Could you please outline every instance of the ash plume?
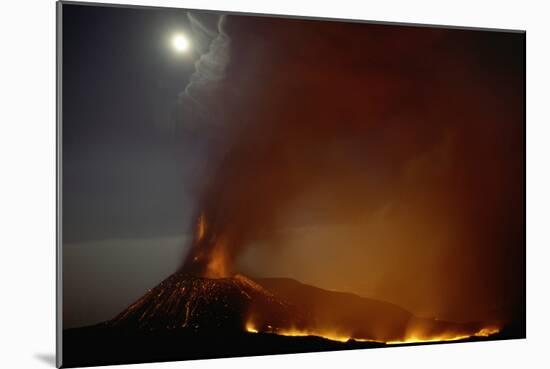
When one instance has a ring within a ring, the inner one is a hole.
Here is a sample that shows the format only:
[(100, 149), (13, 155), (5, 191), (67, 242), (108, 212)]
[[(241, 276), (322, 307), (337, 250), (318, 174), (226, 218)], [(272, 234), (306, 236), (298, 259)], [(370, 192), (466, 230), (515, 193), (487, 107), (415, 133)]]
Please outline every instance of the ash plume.
[[(218, 63), (198, 61), (197, 75), (210, 83), (203, 94), (198, 87), (206, 87), (193, 77), (189, 92), (205, 109), (210, 123), (199, 130), (205, 142), (203, 156), (208, 158), (203, 177), (196, 179), (198, 201), (190, 233), (195, 236), (182, 269), (204, 276), (228, 276), (236, 271), (264, 275), (285, 275), (319, 285), (394, 302), (426, 316), (439, 316), (458, 321), (480, 317), (488, 304), (512, 311), (522, 300), (522, 274), (516, 264), (523, 256), (522, 239), (522, 164), (521, 100), (514, 96), (521, 88), (521, 79), (515, 71), (521, 58), (509, 58), (510, 53), (491, 49), (499, 35), (491, 34), (482, 39), (469, 32), (455, 33), (440, 29), (415, 28), (407, 31), (407, 42), (402, 41), (399, 31), (385, 26), (227, 16), (208, 55), (221, 55), (227, 62), (222, 72), (203, 72)], [(409, 285), (412, 279), (429, 288), (423, 289)], [(223, 57), (231, 39), (231, 59)], [(502, 254), (502, 244), (507, 244), (512, 253)], [(512, 285), (502, 285), (501, 280), (512, 280)]]

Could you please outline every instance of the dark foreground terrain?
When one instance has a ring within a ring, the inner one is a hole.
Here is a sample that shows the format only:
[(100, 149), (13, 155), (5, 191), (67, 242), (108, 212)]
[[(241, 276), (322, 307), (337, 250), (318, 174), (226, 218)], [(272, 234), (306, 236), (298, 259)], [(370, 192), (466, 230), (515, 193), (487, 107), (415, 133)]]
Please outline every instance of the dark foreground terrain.
[[(327, 291), (292, 280), (277, 278), (255, 280), (239, 275), (230, 278), (208, 279), (179, 272), (170, 276), (145, 294), (112, 320), (93, 326), (63, 330), (63, 367), (73, 367), (249, 356), (388, 347), (402, 345), (379, 343), (399, 340), (405, 337), (406, 328), (412, 324), (419, 324), (435, 338), (448, 331), (467, 336), (483, 327), (478, 323), (461, 324), (417, 317), (398, 306), (346, 293)], [(374, 339), (379, 342), (352, 341), (342, 342), (315, 336), (287, 336), (275, 334), (279, 329), (295, 325), (313, 331), (319, 320), (328, 328), (335, 327), (350, 337), (361, 337)], [(524, 310), (518, 312), (517, 325), (508, 325), (497, 334), (486, 337), (473, 337), (459, 341), (442, 341), (429, 343), (466, 342), (525, 337)], [(249, 333), (245, 329), (252, 316), (255, 323), (253, 329), (266, 333)]]
[(95, 366), (104, 365), (167, 361), (245, 356), (326, 351), (361, 348), (381, 347), (385, 344), (373, 343), (351, 342), (345, 343), (333, 341), (318, 337), (289, 337), (272, 334), (252, 333), (219, 333), (212, 332), (208, 334), (190, 332), (186, 330), (156, 331), (151, 332), (137, 331), (128, 331), (99, 326), (65, 330), (63, 336), (63, 367)]
[[(218, 332), (198, 333), (182, 329), (155, 331), (150, 332), (118, 329), (101, 324), (96, 326), (65, 330), (63, 334), (63, 368), (92, 366), (171, 361), (280, 354), (345, 350), (401, 346), (403, 345), (387, 345), (382, 343), (349, 341), (344, 343), (313, 336), (301, 337), (292, 337), (263, 333), (222, 333)], [(503, 332), (489, 338), (475, 337), (456, 342), (471, 342), (500, 339), (518, 338)], [(437, 344), (446, 342), (432, 342), (420, 344)]]

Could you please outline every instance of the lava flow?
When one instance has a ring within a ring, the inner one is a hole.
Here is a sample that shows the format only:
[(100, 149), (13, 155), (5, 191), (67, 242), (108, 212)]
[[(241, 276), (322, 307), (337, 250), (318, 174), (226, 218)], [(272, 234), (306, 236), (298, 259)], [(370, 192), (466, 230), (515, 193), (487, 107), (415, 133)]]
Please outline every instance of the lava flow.
[(336, 332), (321, 330), (295, 329), (276, 328), (270, 327), (266, 330), (261, 330), (251, 322), (246, 323), (245, 330), (250, 333), (262, 333), (275, 334), (285, 336), (298, 336), (302, 337), (307, 336), (313, 336), (325, 338), (329, 340), (343, 342), (355, 341), (358, 342), (372, 342), (390, 345), (399, 344), (425, 343), (432, 342), (459, 341), (469, 339), (475, 337), (487, 337), (499, 333), (499, 329), (495, 327), (483, 328), (472, 334), (454, 334), (450, 332), (436, 336), (430, 336), (420, 333), (410, 335), (401, 340), (397, 340), (383, 341), (374, 339), (360, 338), (339, 334)]
[(412, 334), (404, 339), (403, 340), (389, 341), (385, 344), (402, 344), (419, 343), (436, 342), (453, 341), (457, 341), (469, 339), (476, 337), (488, 337), (496, 334), (500, 332), (500, 329), (495, 327), (490, 327), (486, 328), (483, 328), (476, 332), (470, 335), (466, 334), (458, 334), (448, 333), (438, 336), (430, 336), (419, 334)]
[(293, 337), (302, 337), (313, 336), (325, 338), (334, 341), (343, 342), (347, 342), (351, 340), (362, 342), (372, 342), (383, 343), (383, 342), (370, 339), (358, 339), (348, 336), (339, 334), (335, 332), (300, 329), (293, 328), (287, 329), (282, 328), (280, 329), (270, 328), (266, 331), (260, 331), (255, 325), (250, 322), (246, 323), (245, 330), (250, 333), (267, 333)]
[(196, 276), (215, 279), (231, 277), (230, 261), (231, 257), (229, 254), (231, 238), (226, 236), (220, 230), (216, 231), (213, 226), (207, 220), (204, 212), (198, 216), (194, 233), (195, 237), (191, 246), (191, 249), (184, 262), (182, 270)]

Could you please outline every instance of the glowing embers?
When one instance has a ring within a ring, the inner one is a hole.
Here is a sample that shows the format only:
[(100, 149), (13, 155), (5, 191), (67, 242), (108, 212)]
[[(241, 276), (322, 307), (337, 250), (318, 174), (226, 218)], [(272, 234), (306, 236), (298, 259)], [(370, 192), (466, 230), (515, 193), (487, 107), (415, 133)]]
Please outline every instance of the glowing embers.
[(284, 309), (280, 308), (281, 303), (275, 300), (273, 296), (256, 283), (241, 275), (237, 275), (232, 278), (224, 278), (212, 279), (192, 276), (187, 274), (178, 272), (166, 279), (112, 320), (109, 324), (114, 327), (137, 328), (149, 331), (159, 331), (177, 329), (185, 329), (196, 332), (205, 332), (211, 334), (223, 332), (238, 332), (242, 330), (244, 312), (249, 311), (252, 306), (267, 307), (279, 307), (271, 315), (276, 316), (284, 315)]

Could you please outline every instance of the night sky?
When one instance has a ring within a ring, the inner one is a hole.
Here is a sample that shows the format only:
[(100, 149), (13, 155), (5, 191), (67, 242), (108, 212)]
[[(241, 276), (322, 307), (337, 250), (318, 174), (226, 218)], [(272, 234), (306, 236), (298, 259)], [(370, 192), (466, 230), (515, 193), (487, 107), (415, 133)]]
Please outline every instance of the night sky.
[[(109, 319), (181, 265), (198, 213), (205, 213), (216, 230), (228, 237), (234, 270), (250, 275), (288, 277), (326, 289), (350, 292), (395, 303), (419, 315), (459, 321), (498, 319), (507, 321), (522, 318), (518, 312), (524, 304), (524, 232), (524, 33), (474, 31), (228, 15), (169, 9), (124, 8), (63, 5), (63, 177), (64, 327), (88, 325)], [(169, 42), (176, 32), (186, 34), (192, 44), (188, 53), (176, 53)]]

